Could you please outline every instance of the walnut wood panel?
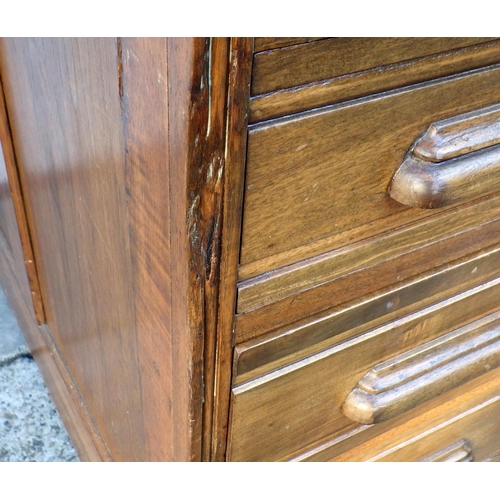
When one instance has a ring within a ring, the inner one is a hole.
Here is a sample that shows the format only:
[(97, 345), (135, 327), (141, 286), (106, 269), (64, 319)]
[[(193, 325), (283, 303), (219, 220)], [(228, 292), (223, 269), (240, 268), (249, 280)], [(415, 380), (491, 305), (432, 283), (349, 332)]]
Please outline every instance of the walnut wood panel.
[(447, 52), (362, 71), (300, 86), (294, 87), (252, 97), (250, 108), (250, 122), (253, 123), (340, 102), (438, 78), (498, 63), (500, 62), (500, 44), (497, 40), (485, 43)]
[(345, 432), (353, 428), (351, 421), (343, 415), (341, 408), (348, 394), (371, 366), (474, 321), (477, 329), (492, 319), (483, 317), (499, 308), (495, 295), (500, 288), (500, 278), (492, 281), (390, 323), (347, 340), (307, 358), (279, 369), (267, 375), (234, 387), (233, 392), (230, 449), (229, 458), (234, 461), (249, 460), (278, 460), (336, 432)]
[(500, 69), (495, 68), (399, 91), (345, 105), (341, 105), (252, 128), (249, 135), (241, 255), (240, 264), (245, 265), (260, 259), (261, 273), (280, 265), (271, 256), (296, 248), (300, 252), (313, 242), (365, 225), (365, 229), (356, 235), (360, 240), (378, 234), (376, 221), (384, 219), (385, 224), (397, 227), (409, 216), (413, 221), (428, 215), (420, 210), (406, 208), (387, 196), (387, 186), (414, 139), (425, 130), (429, 123), (496, 103), (500, 89)]
[(81, 460), (106, 461), (110, 460), (110, 455), (81, 396), (74, 391), (73, 380), (54, 343), (50, 330), (46, 327), (39, 327), (39, 323), (44, 323), (44, 314), (35, 262), (18, 173), (18, 170), (2, 88), (0, 84), (0, 137), (5, 155), (0, 154), (0, 167), (2, 182), (0, 208), (1, 217), (0, 248), (0, 277), (1, 283), (31, 351), (43, 376), (61, 417)]
[(451, 388), (457, 387), (489, 370), (500, 367), (500, 324), (497, 317), (490, 322), (484, 323), (478, 328), (475, 324), (466, 326), (397, 356), (375, 366), (366, 373), (346, 399), (342, 408), (343, 413), (352, 420), (361, 423), (370, 424), (382, 422), (418, 406)]
[(132, 277), (124, 171), (125, 149), (122, 132), (116, 42), (112, 39), (4, 39), (3, 44), (3, 74), (28, 214), (39, 272), (48, 326), (115, 460), (145, 460), (142, 423), (142, 407), (135, 332), (134, 283)]
[(229, 39), (187, 38), (175, 39), (9, 39), (2, 42), (2, 68), (25, 199), (47, 316), (45, 345), (51, 341), (69, 375), (59, 384), (88, 410), (88, 416), (101, 438), (111, 460), (197, 460), (210, 458), (211, 433), (203, 444), (203, 425), (210, 427), (214, 393), (213, 379), (218, 303), (224, 172)]
[[(367, 461), (392, 449), (394, 451), (400, 446), (416, 441), (436, 431), (444, 430), (442, 437), (449, 440), (438, 440), (430, 450), (419, 455), (407, 456), (408, 460), (423, 460), (464, 438), (464, 433), (452, 435), (454, 422), (458, 423), (457, 431), (460, 432), (460, 418), (484, 407), (484, 403), (497, 399), (500, 392), (498, 380), (498, 369), (482, 376), (459, 388), (446, 393), (419, 408), (392, 420), (378, 425), (362, 426), (349, 433), (337, 436), (318, 444), (306, 452), (289, 458), (293, 461), (328, 461), (351, 462)], [(488, 457), (487, 452), (480, 451), (482, 460), (491, 459), (496, 455)], [(492, 444), (498, 444), (498, 438), (493, 436)], [(449, 428), (450, 433), (446, 429), (449, 424), (453, 424)], [(490, 422), (487, 426), (491, 431)]]
[(137, 343), (137, 363), (141, 372), (140, 385), (142, 404), (142, 423), (144, 435), (144, 459), (157, 461), (173, 459), (175, 455), (172, 395), (175, 383), (172, 376), (174, 361), (172, 355), (174, 341), (171, 332), (171, 311), (170, 300), (172, 284), (171, 272), (166, 262), (171, 254), (170, 240), (171, 222), (168, 133), (169, 129), (169, 110), (166, 88), (168, 73), (166, 40), (160, 38), (148, 39), (118, 38), (119, 72), (124, 136), (125, 140), (124, 181), (127, 198), (130, 238), (130, 251), (133, 256), (131, 274), (134, 293), (132, 302), (135, 312), (135, 328)]
[[(368, 461), (402, 462), (415, 461), (483, 461), (498, 452), (500, 448), (500, 427), (498, 423), (500, 414), (500, 396), (496, 396), (480, 405), (460, 414), (420, 435), (414, 437), (369, 459)], [(453, 443), (457, 438), (462, 444), (462, 450), (443, 450), (449, 453), (455, 451), (455, 456), (442, 457), (443, 451), (438, 449), (451, 443), (450, 448), (458, 443)]]
[(460, 48), (491, 40), (487, 38), (386, 38), (333, 38), (265, 52), (255, 55), (253, 67), (252, 90), (253, 95), (266, 93), (360, 71)]
[(320, 350), (328, 348), (342, 340), (358, 335), (362, 332), (406, 315), (497, 277), (500, 263), (500, 248), (481, 252), (473, 258), (449, 264), (398, 284), (393, 284), (385, 290), (343, 304), (321, 314), (317, 314), (309, 318), (302, 318), (289, 326), (281, 328), (237, 345), (235, 351), (234, 382), (238, 385), (246, 381), (268, 373), (280, 367), (305, 358)]
[(256, 37), (254, 43), (254, 51), (257, 52), (283, 47), (305, 43), (317, 40), (321, 40), (320, 37), (311, 38), (303, 37)]
[(214, 348), (213, 358), (208, 357), (208, 362), (215, 358), (215, 380), (213, 388), (213, 429), (205, 428), (205, 435), (212, 437), (211, 459), (218, 461), (225, 459), (231, 386), (233, 347), (234, 315), (236, 307), (236, 291), (243, 198), (244, 168), (245, 163), (248, 114), (253, 40), (249, 38), (231, 38), (229, 50), (229, 67), (227, 123), (228, 138), (225, 153), (225, 166), (224, 177), (222, 238), (219, 279), (223, 285), (219, 287), (217, 334), (216, 344)]
[[(438, 244), (445, 245), (445, 240), (456, 241), (458, 235), (470, 232), (480, 225), (498, 220), (500, 213), (500, 198), (492, 197), (479, 202), (463, 205), (458, 214), (456, 208), (440, 214), (434, 218), (430, 218), (405, 225), (403, 228), (390, 231), (344, 247), (268, 273), (238, 283), (238, 313), (245, 313), (329, 282), (337, 280), (346, 274), (364, 270), (389, 260), (414, 258), (414, 253), (422, 252), (423, 248), (430, 245), (437, 239)], [(484, 240), (482, 245), (487, 245), (488, 241)], [(459, 250), (457, 244), (455, 251)]]
[(404, 281), (420, 273), (427, 273), (433, 269), (497, 244), (500, 233), (500, 220), (496, 219), (488, 223), (483, 223), (451, 237), (429, 244), (422, 243), (422, 247), (403, 255), (352, 272), (331, 281), (321, 284), (268, 305), (237, 316), (235, 328), (237, 342), (244, 342), (263, 334), (308, 317), (312, 318), (323, 311), (334, 310), (367, 294), (374, 295), (387, 288), (404, 286)]

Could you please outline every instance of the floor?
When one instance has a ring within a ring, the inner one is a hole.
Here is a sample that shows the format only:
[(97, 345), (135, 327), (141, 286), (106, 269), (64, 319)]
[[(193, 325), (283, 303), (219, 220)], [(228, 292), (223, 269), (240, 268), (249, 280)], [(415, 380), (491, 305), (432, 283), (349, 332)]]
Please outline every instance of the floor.
[(76, 462), (78, 458), (36, 365), (24, 340), (16, 320), (8, 304), (4, 292), (0, 289), (0, 462)]

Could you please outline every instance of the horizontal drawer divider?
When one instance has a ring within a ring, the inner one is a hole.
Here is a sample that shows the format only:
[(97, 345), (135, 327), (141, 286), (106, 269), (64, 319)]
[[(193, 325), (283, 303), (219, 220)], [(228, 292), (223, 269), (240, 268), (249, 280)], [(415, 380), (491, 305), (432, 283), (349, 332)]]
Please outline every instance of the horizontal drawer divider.
[[(481, 284), (441, 301), (409, 313), (401, 318), (401, 311), (394, 322), (387, 320), (381, 325), (374, 326), (370, 331), (370, 309), (358, 307), (347, 308), (340, 312), (329, 317), (325, 317), (297, 328), (284, 331), (283, 335), (254, 341), (236, 346), (235, 355), (234, 383), (237, 391), (240, 386), (247, 388), (247, 384), (261, 384), (272, 378), (279, 377), (291, 370), (296, 370), (330, 355), (339, 350), (344, 350), (373, 336), (378, 337), (382, 332), (394, 329), (396, 325), (410, 323), (441, 309), (478, 294), (483, 296), (488, 289), (497, 290), (500, 284), (500, 278)], [(492, 265), (498, 266), (500, 248), (493, 253)], [(385, 304), (391, 304), (391, 297), (384, 296), (380, 301)], [(309, 337), (316, 337), (317, 343), (307, 346)], [(472, 267), (472, 263), (467, 261), (466, 269)], [(463, 275), (459, 271), (455, 275), (456, 279)], [(453, 272), (446, 276), (454, 280)], [(299, 342), (302, 339), (306, 340), (302, 347)], [(302, 337), (293, 340), (294, 335)]]
[(365, 268), (385, 260), (397, 258), (405, 254), (425, 247), (445, 238), (455, 236), (463, 232), (474, 230), (477, 226), (498, 219), (493, 216), (500, 213), (500, 197), (492, 197), (482, 202), (461, 206), (460, 219), (456, 221), (457, 215), (456, 210), (450, 210), (433, 219), (426, 219), (386, 233), (368, 239), (299, 263), (238, 283), (238, 313), (244, 313), (335, 279), (359, 269)]
[(500, 41), (492, 41), (443, 53), (356, 72), (303, 85), (261, 94), (251, 98), (249, 122), (252, 124), (308, 110), (400, 88), (496, 64), (500, 62)]

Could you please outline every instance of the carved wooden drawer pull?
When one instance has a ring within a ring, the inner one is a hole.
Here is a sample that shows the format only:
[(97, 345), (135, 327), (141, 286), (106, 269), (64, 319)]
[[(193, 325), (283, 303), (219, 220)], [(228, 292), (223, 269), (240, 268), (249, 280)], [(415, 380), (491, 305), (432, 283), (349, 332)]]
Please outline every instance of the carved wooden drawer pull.
[(381, 422), (403, 413), (500, 365), (500, 320), (497, 313), (492, 320), (480, 320), (420, 346), (375, 366), (361, 379), (345, 401), (342, 410), (347, 417), (354, 421), (365, 424), (371, 424)]
[(403, 162), (396, 172), (388, 188), (389, 195), (395, 200), (405, 205), (422, 208), (438, 208), (485, 194), (500, 187), (500, 105), (495, 105), (434, 123), (427, 130), (411, 147)]
[(474, 456), (471, 449), (469, 442), (467, 440), (463, 439), (422, 460), (422, 462), (470, 462), (474, 461)]

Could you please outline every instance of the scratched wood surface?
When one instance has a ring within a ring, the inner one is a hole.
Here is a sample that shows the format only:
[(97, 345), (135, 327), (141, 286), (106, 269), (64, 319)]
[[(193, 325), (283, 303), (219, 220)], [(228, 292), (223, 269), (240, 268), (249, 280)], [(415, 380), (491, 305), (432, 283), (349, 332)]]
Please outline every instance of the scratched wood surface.
[[(356, 451), (342, 456), (336, 457), (335, 461), (352, 461), (415, 462), (420, 461), (443, 462), (447, 461), (456, 462), (479, 462), (486, 461), (497, 454), (500, 448), (500, 427), (497, 422), (500, 412), (500, 396), (496, 395), (479, 404), (460, 413), (454, 412), (447, 420), (436, 425), (430, 427), (420, 434), (413, 435), (403, 431), (395, 441), (396, 433), (391, 431), (386, 437), (385, 445), (381, 447), (378, 442), (373, 443), (370, 452), (365, 446), (356, 457)], [(401, 441), (401, 437), (406, 440)]]
[(356, 38), (342, 37), (322, 40), (264, 52), (255, 55), (253, 64), (252, 91), (253, 95), (266, 93), (360, 71), (380, 66), (387, 65), (464, 47), (491, 40), (491, 38), (438, 38), (434, 37), (418, 38)]
[(316, 40), (320, 40), (320, 37), (256, 37), (255, 39), (253, 52), (258, 52), (283, 47), (301, 44), (310, 42)]
[[(101, 459), (136, 461), (199, 460), (211, 457), (211, 432), (203, 442), (203, 426), (211, 427), (213, 389), (214, 353), (217, 343), (218, 280), (225, 145), (226, 95), (229, 39), (190, 38), (178, 39), (9, 39), (2, 42), (2, 69), (26, 208), (47, 316), (43, 327), (44, 345), (56, 350), (67, 373), (56, 380), (73, 396), (73, 404), (85, 406), (94, 425), (96, 447), (103, 443), (109, 455)], [(227, 418), (219, 417), (219, 428), (227, 427)], [(203, 412), (203, 402), (210, 411)]]
[(394, 320), (412, 313), (417, 310), (448, 298), (495, 278), (500, 262), (500, 250), (496, 247), (467, 258), (436, 268), (400, 283), (393, 283), (381, 291), (353, 300), (344, 302), (324, 312), (302, 317), (289, 325), (280, 327), (237, 344), (235, 351), (235, 359), (233, 375), (234, 383), (239, 384), (270, 372), (288, 364), (304, 359), (320, 350), (326, 349), (338, 343), (340, 339), (350, 338)]

